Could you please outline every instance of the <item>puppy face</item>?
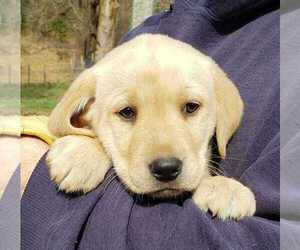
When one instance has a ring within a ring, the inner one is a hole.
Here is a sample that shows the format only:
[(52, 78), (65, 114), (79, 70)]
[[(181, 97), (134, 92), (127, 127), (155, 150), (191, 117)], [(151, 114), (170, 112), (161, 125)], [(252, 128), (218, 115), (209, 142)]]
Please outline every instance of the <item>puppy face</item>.
[[(191, 190), (195, 188), (202, 176), (207, 174), (207, 167), (208, 145), (215, 128), (216, 106), (212, 82), (208, 77), (199, 77), (197, 83), (180, 72), (180, 67), (161, 68), (157, 65), (152, 69), (142, 66), (130, 80), (125, 79), (124, 83), (117, 79), (115, 87), (111, 89), (110, 94), (100, 95), (108, 92), (99, 90), (94, 112), (99, 113), (99, 117), (94, 124), (94, 128), (101, 139), (107, 151), (111, 156), (117, 172), (129, 189), (137, 193), (153, 193), (157, 195), (166, 194), (175, 194), (185, 190)], [(153, 163), (161, 161), (163, 165), (170, 165), (170, 176), (166, 173), (159, 177), (159, 165), (155, 174)], [(178, 171), (178, 176), (172, 176), (172, 167), (175, 175)]]
[[(94, 102), (85, 113), (88, 117), (89, 129), (96, 134), (112, 161), (118, 175), (128, 189), (135, 193), (157, 196), (175, 196), (185, 191), (191, 191), (195, 189), (202, 178), (208, 175), (209, 142), (214, 133), (216, 128), (220, 138), (220, 152), (225, 154), (225, 148), (228, 140), (239, 123), (242, 111), (242, 104), (237, 91), (226, 76), (211, 59), (195, 50), (191, 46), (164, 36), (154, 35), (141, 36), (114, 50), (88, 73), (89, 78), (92, 74), (94, 83), (88, 94), (92, 93)], [(222, 88), (222, 84), (217, 85), (218, 77), (225, 85), (228, 93), (218, 94), (217, 88)], [(71, 128), (75, 133), (82, 134), (88, 128)], [(234, 115), (227, 109), (237, 105), (234, 111), (239, 114)], [(229, 105), (223, 100), (225, 96), (233, 99)], [(74, 92), (81, 96), (85, 94)]]

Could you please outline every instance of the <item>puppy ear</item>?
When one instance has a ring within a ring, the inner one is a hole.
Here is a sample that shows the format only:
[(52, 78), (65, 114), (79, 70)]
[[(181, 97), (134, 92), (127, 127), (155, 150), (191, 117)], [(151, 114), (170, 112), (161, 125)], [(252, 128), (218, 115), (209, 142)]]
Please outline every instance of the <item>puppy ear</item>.
[(238, 90), (222, 69), (213, 61), (213, 75), (215, 83), (215, 91), (217, 103), (217, 114), (216, 129), (216, 133), (218, 148), (221, 157), (224, 159), (226, 155), (226, 147), (230, 139), (234, 133), (237, 129), (240, 123), (242, 118), (244, 105)]
[(95, 98), (94, 99), (96, 88), (96, 78), (92, 71), (92, 69), (88, 69), (83, 72), (72, 84), (65, 94), (62, 99), (57, 105), (50, 115), (48, 125), (49, 129), (55, 136), (60, 137), (68, 135), (84, 135), (92, 137), (96, 137), (90, 128), (90, 124), (92, 108)]

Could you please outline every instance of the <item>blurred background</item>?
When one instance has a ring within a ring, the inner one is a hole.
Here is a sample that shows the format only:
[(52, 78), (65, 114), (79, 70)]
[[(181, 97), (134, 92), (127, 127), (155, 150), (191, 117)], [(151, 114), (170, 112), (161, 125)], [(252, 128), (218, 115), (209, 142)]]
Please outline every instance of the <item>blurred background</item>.
[[(22, 115), (39, 114), (48, 115), (70, 84), (84, 69), (89, 67), (99, 60), (109, 51), (117, 45), (122, 36), (142, 22), (148, 17), (156, 13), (168, 10), (172, 0), (54, 0), (21, 0), (21, 7), (21, 79), (21, 99)], [(14, 62), (4, 59), (0, 64), (0, 83), (2, 87), (2, 98), (9, 98), (10, 90), (17, 84), (13, 68)], [(0, 7), (0, 25), (12, 21), (6, 20), (8, 16), (5, 9)]]

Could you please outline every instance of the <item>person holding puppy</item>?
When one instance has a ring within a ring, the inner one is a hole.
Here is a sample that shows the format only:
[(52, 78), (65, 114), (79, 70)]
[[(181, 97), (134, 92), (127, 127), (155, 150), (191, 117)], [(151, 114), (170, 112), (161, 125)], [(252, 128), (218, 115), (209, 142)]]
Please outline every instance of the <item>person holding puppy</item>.
[[(239, 221), (216, 219), (210, 214), (202, 211), (190, 197), (174, 201), (166, 200), (159, 202), (144, 201), (131, 193), (135, 185), (156, 192), (153, 187), (154, 182), (141, 167), (133, 172), (145, 177), (140, 185), (138, 177), (135, 182), (125, 182), (125, 187), (121, 181), (128, 178), (122, 154), (112, 160), (119, 164), (119, 172), (107, 171), (95, 174), (98, 169), (88, 172), (86, 182), (94, 184), (82, 192), (90, 191), (85, 195), (71, 195), (57, 190), (64, 180), (66, 185), (60, 187), (64, 191), (72, 190), (72, 183), (67, 182), (68, 175), (61, 175), (49, 173), (45, 155), (41, 160), (33, 174), (22, 199), (22, 248), (28, 249), (200, 249), (279, 249), (279, 97), (279, 24), (278, 1), (265, 0), (255, 4), (252, 0), (242, 1), (175, 1), (173, 8), (168, 12), (150, 18), (143, 24), (125, 36), (122, 43), (128, 42), (128, 51), (135, 36), (144, 33), (160, 33), (189, 44), (214, 60), (235, 84), (244, 103), (244, 115), (241, 123), (233, 116), (239, 113), (239, 102), (234, 103), (227, 111), (235, 110), (229, 121), (236, 120), (230, 128), (236, 132), (226, 150), (226, 145), (233, 132), (218, 138), (218, 127), (216, 133), (216, 145), (221, 146), (219, 152), (213, 151), (213, 161), (217, 160), (224, 175), (234, 178), (252, 191), (256, 200), (256, 211), (254, 216)], [(73, 165), (68, 170), (73, 172), (76, 163), (91, 159), (96, 162), (110, 162), (110, 156), (117, 155), (106, 138), (102, 145), (94, 141), (91, 128), (105, 123), (100, 118), (92, 124), (86, 122), (93, 115), (83, 108), (97, 105), (92, 98), (79, 98), (74, 95), (61, 101), (71, 105), (65, 114), (56, 119), (52, 127), (58, 127), (57, 136), (83, 136), (92, 142), (80, 145), (92, 154), (69, 154), (68, 158)], [(191, 71), (196, 63), (173, 60), (186, 72), (194, 73), (195, 79), (206, 77), (205, 88), (196, 95), (190, 96), (179, 105), (181, 114), (200, 112), (203, 104), (203, 117), (215, 112), (205, 112), (205, 108), (213, 107), (205, 97), (213, 94), (213, 85), (209, 85), (212, 74), (207, 73), (210, 63), (203, 63), (200, 71)], [(181, 138), (173, 138), (173, 147), (162, 147), (158, 152), (165, 152), (169, 159), (163, 163), (168, 165), (168, 174), (159, 170), (162, 163), (151, 157), (147, 159), (153, 170), (152, 173), (155, 179), (183, 178), (192, 173), (185, 172), (178, 160), (170, 159), (172, 150), (172, 156), (182, 161), (178, 155), (183, 154), (187, 147), (196, 144), (193, 138), (188, 146)], [(139, 114), (138, 104), (127, 103), (129, 98), (112, 99), (110, 101), (119, 102), (111, 119), (116, 119), (124, 125), (123, 130), (129, 131)], [(110, 91), (98, 85), (96, 90), (92, 74), (84, 74), (77, 81), (85, 80), (84, 90), (88, 96), (97, 90), (102, 97)], [(55, 160), (65, 156), (59, 150), (72, 152), (73, 146), (67, 143), (50, 157), (50, 164), (55, 165)], [(185, 78), (176, 71), (172, 76), (164, 75), (166, 83), (172, 77), (181, 82), (167, 89), (174, 92)], [(214, 127), (205, 123), (202, 128), (193, 133), (212, 134)], [(106, 137), (111, 136), (127, 140), (115, 135), (120, 129), (106, 127)], [(110, 72), (109, 56), (100, 63), (104, 72)], [(181, 119), (176, 111), (164, 124)], [(172, 124), (164, 131), (167, 136), (172, 130), (176, 130), (176, 124)], [(160, 190), (171, 193), (179, 188), (169, 186)], [(95, 150), (98, 146), (109, 157), (100, 156)], [(175, 49), (161, 51), (161, 55), (177, 53)], [(97, 186), (98, 174), (105, 177), (103, 183)], [(79, 165), (74, 173), (79, 179), (82, 173)], [(82, 105), (72, 105), (74, 99), (82, 99)], [(144, 48), (150, 50), (154, 44), (146, 41)], [(146, 113), (154, 119), (160, 115), (150, 111)], [(137, 155), (141, 148), (133, 146), (132, 153)], [(147, 139), (149, 143), (158, 141), (154, 136)], [(158, 140), (169, 139), (163, 133)], [(119, 153), (125, 147), (123, 142), (119, 147)], [(145, 91), (145, 100), (152, 91)], [(117, 82), (108, 82), (112, 86), (118, 86)], [(176, 146), (183, 149), (175, 154)], [(209, 209), (218, 215), (219, 210), (213, 211), (211, 204)], [(70, 93), (76, 88), (76, 84), (71, 86)], [(225, 148), (227, 158), (221, 161), (220, 157), (225, 156)], [(143, 141), (142, 137), (137, 136), (136, 141)], [(106, 111), (98, 107), (99, 114)], [(191, 166), (194, 161), (191, 156), (189, 160)], [(225, 184), (222, 189), (231, 189)], [(195, 115), (185, 119), (196, 119)], [(134, 65), (131, 70), (134, 71), (138, 65)], [(184, 133), (182, 128), (176, 134)], [(69, 133), (71, 123), (73, 131)], [(203, 133), (209, 127), (211, 131)], [(56, 170), (64, 171), (65, 167)], [(221, 93), (226, 97), (224, 89)], [(233, 102), (236, 98), (228, 98)], [(122, 80), (121, 74), (117, 80)], [(146, 81), (149, 77), (140, 79)], [(128, 165), (134, 167), (139, 164)]]

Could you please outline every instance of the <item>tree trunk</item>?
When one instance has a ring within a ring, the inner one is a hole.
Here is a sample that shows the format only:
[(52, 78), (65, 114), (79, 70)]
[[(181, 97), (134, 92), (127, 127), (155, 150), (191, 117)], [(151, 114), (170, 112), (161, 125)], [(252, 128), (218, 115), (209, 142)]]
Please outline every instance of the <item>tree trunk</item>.
[(83, 8), (89, 9), (89, 33), (86, 38), (84, 42), (84, 57), (85, 67), (88, 68), (92, 66), (94, 64), (95, 60), (95, 55), (97, 48), (96, 43), (97, 45), (97, 29), (99, 18), (99, 0), (84, 0), (85, 6), (83, 6)]
[(121, 38), (130, 30), (132, 21), (132, 14), (133, 0), (123, 0), (121, 1), (120, 2), (120, 6), (117, 17), (117, 24), (115, 38), (115, 44), (118, 44)]
[(115, 33), (117, 21), (117, 17), (119, 8), (119, 1), (117, 0), (99, 0), (99, 15), (97, 33), (97, 42), (96, 57), (96, 61), (100, 60), (103, 56), (113, 48), (115, 44)]

